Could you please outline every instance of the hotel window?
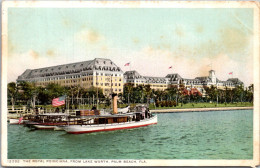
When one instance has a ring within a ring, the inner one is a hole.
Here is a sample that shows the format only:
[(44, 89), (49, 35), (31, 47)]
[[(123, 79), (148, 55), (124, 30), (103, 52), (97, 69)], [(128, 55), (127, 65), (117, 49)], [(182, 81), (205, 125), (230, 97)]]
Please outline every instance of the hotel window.
[(114, 90), (117, 91), (117, 89)]
[(115, 83), (115, 86), (117, 86), (117, 83)]
[(121, 86), (120, 82), (118, 85)]
[(118, 80), (121, 81), (121, 78)]
[(119, 92), (121, 92), (121, 89), (119, 89)]

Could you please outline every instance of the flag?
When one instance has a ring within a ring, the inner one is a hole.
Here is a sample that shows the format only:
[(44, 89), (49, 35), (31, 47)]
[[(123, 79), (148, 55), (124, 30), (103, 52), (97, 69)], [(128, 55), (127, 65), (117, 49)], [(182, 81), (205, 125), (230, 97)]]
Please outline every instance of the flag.
[(172, 66), (171, 66), (167, 69), (172, 69)]
[(234, 72), (229, 72), (229, 75), (232, 75), (233, 73)]
[(52, 105), (55, 107), (60, 106), (65, 104), (65, 96), (61, 96), (61, 97), (56, 98), (52, 100)]
[(23, 117), (20, 117), (18, 123), (19, 125), (23, 119)]
[(129, 63), (127, 63), (123, 66), (129, 66), (130, 65), (130, 61)]

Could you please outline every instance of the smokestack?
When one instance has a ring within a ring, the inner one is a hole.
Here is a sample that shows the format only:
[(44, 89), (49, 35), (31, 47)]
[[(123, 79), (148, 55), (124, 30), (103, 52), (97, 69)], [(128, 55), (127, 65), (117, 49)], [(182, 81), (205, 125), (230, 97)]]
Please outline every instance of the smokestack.
[(118, 113), (117, 104), (117, 98), (118, 98), (117, 94), (112, 94), (113, 104), (113, 114), (117, 114)]

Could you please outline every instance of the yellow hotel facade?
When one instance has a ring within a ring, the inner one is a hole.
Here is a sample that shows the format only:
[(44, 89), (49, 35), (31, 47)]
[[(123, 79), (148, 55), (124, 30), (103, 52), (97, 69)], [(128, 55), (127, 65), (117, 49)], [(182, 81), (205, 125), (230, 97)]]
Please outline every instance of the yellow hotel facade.
[(239, 85), (244, 85), (238, 78), (230, 78), (226, 81), (222, 81), (217, 78), (214, 70), (209, 70), (209, 76), (199, 77), (194, 78), (196, 79), (189, 79), (183, 78), (177, 73), (173, 74), (169, 74), (164, 77), (158, 77), (144, 76), (140, 75), (137, 71), (126, 71), (124, 74), (123, 72), (120, 67), (119, 67), (109, 59), (97, 58), (92, 60), (74, 63), (60, 65), (35, 69), (27, 69), (23, 74), (18, 77), (17, 82), (26, 81), (31, 82), (35, 82), (37, 86), (46, 86), (50, 83), (55, 83), (64, 86), (68, 87), (75, 86), (80, 86), (84, 88), (98, 87), (102, 89), (105, 95), (109, 95), (112, 93), (116, 93), (118, 94), (123, 92), (123, 87), (125, 83), (132, 83), (135, 87), (139, 85), (150, 85), (151, 89), (158, 90), (166, 90), (169, 86), (173, 85), (178, 86), (182, 84), (187, 90), (194, 88), (197, 88), (201, 93), (205, 93), (204, 86), (209, 87), (213, 85), (219, 89), (232, 89)]
[(45, 86), (51, 83), (55, 83), (64, 86), (70, 87), (71, 86), (80, 86), (84, 88), (97, 87), (102, 89), (104, 94), (108, 95), (112, 92), (117, 94), (123, 92), (123, 86), (124, 82), (123, 71), (114, 63), (110, 59), (96, 58), (96, 59), (88, 61), (74, 63), (54, 66), (36, 69), (27, 69), (23, 74), (18, 77), (17, 82), (26, 81), (31, 82), (35, 82), (37, 86)]

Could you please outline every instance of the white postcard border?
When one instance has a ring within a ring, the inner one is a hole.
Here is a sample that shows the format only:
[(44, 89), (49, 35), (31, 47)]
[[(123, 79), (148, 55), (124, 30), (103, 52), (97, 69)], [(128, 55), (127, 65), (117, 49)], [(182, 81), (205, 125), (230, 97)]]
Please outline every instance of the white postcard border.
[[(259, 133), (260, 135), (259, 126), (259, 92), (259, 25), (259, 14), (260, 2), (244, 2), (242, 1), (238, 2), (232, 1), (220, 2), (206, 1), (196, 2), (192, 1), (188, 2), (180, 1), (182, 2), (158, 1), (51, 1), (4, 1), (2, 4), (2, 78), (2, 87), (1, 94), (2, 98), (1, 107), (2, 114), (1, 115), (2, 122), (1, 123), (1, 161), (3, 166), (250, 166), (254, 167), (259, 164)], [(49, 7), (68, 8), (94, 8), (92, 7), (101, 8), (225, 8), (229, 7), (236, 8), (254, 8), (254, 84), (255, 88), (254, 93), (255, 93), (254, 102), (254, 124), (253, 122), (254, 131), (253, 142), (254, 148), (253, 160), (158, 160), (142, 159), (138, 160), (128, 159), (54, 159), (7, 159), (7, 124), (6, 120), (7, 116), (7, 101), (4, 101), (7, 96), (7, 64), (8, 50), (7, 52), (8, 45), (7, 41), (8, 37), (7, 30), (8, 29), (7, 25), (8, 21), (7, 10), (10, 7), (34, 7), (45, 8)]]

